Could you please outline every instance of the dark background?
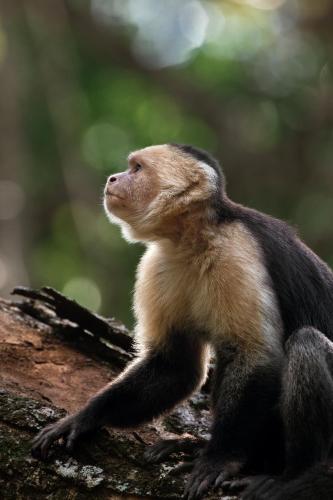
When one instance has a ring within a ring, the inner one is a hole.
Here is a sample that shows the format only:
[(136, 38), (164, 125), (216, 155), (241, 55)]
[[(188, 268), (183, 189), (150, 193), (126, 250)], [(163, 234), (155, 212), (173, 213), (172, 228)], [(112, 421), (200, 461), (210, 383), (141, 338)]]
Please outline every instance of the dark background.
[(228, 192), (233, 199), (289, 221), (297, 227), (302, 237), (324, 260), (333, 266), (333, 62), (333, 2), (328, 0), (240, 0), (236, 1), (190, 0), (38, 0), (34, 1), (0, 0), (0, 295), (7, 297), (14, 284), (24, 284), (38, 287), (47, 283), (104, 315), (115, 315), (131, 327), (133, 320), (130, 307), (135, 268), (144, 247), (123, 242), (118, 229), (107, 222), (101, 203), (102, 188), (108, 174), (125, 169), (127, 154), (132, 150), (156, 143), (173, 142), (191, 143), (209, 150), (221, 160), (228, 182)]

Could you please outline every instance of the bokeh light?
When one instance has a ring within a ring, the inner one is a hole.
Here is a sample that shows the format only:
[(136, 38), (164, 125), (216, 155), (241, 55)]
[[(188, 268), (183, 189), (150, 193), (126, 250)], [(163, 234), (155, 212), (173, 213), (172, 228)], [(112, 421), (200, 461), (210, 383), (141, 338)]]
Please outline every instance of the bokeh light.
[(17, 217), (20, 212), (23, 208), (25, 200), (25, 196), (21, 187), (19, 184), (10, 180), (0, 180), (0, 220), (8, 220)]
[(128, 245), (121, 237), (119, 229), (108, 222), (102, 206), (102, 190), (108, 174), (125, 169), (128, 152), (152, 144), (170, 142), (189, 143), (207, 149), (219, 158), (226, 174), (228, 195), (234, 200), (287, 220), (296, 225), (306, 242), (329, 263), (333, 264), (332, 190), (333, 186), (333, 107), (332, 103), (333, 67), (332, 0), (238, 0), (120, 0), (59, 0), (55, 2), (16, 2), (10, 16), (1, 18), (0, 33), (0, 280), (3, 296), (15, 285), (53, 286), (106, 315), (113, 315), (133, 326), (131, 306), (135, 269), (143, 250), (143, 245)]
[(110, 123), (97, 123), (90, 126), (83, 136), (82, 145), (82, 150), (83, 156), (87, 163), (93, 167), (106, 171), (110, 169), (112, 165), (123, 164), (130, 148), (130, 142), (128, 136), (124, 131)]
[(69, 297), (74, 299), (82, 305), (96, 312), (98, 311), (101, 305), (102, 300), (100, 291), (96, 283), (92, 280), (88, 278), (84, 277), (74, 277), (65, 284), (63, 289), (63, 293)]

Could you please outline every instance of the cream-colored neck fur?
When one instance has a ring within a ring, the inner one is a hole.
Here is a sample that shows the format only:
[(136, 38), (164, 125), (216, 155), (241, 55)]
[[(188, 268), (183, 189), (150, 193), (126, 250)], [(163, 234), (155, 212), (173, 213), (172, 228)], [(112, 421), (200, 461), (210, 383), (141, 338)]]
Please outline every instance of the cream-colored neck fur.
[(196, 232), (196, 225), (184, 228), (184, 232), (175, 240), (165, 238), (150, 244), (139, 265), (135, 290), (135, 310), (138, 321), (137, 330), (139, 341), (144, 346), (162, 345), (171, 331), (184, 328), (191, 330), (194, 335), (200, 334), (208, 341), (216, 345), (221, 340), (233, 340), (247, 351), (264, 353), (279, 346), (280, 340), (281, 322), (274, 293), (257, 243), (245, 227), (238, 222), (218, 226), (208, 222), (197, 225), (201, 230)]
[(208, 247), (210, 242), (216, 235), (218, 230), (218, 226), (211, 208), (206, 206), (203, 210), (201, 206), (196, 210), (192, 208), (191, 212), (184, 212), (181, 217), (170, 218), (168, 222), (160, 229), (156, 229), (154, 236), (154, 241), (165, 249), (169, 248), (171, 252), (178, 251), (189, 252), (192, 254), (202, 254)]

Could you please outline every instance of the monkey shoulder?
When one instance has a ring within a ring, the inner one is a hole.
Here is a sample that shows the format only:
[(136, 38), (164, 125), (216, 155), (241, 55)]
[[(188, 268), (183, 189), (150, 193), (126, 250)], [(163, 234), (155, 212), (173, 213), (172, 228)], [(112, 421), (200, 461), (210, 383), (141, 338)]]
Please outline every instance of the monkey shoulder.
[(208, 272), (204, 275), (200, 286), (195, 291), (193, 307), (195, 316), (207, 325), (215, 338), (229, 338), (241, 343), (247, 348), (268, 344), (273, 347), (280, 344), (281, 330), (282, 328), (279, 307), (270, 276), (266, 267), (262, 249), (259, 242), (245, 224), (237, 220), (230, 223), (221, 225), (218, 229), (210, 251), (211, 255), (211, 266)]

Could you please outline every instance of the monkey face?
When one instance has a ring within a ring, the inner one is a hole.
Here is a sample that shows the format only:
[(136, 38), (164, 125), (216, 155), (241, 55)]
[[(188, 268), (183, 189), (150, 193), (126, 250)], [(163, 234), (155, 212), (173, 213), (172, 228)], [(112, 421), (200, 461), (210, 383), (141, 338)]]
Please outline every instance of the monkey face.
[(201, 202), (207, 202), (217, 190), (216, 174), (210, 166), (184, 153), (171, 145), (160, 145), (148, 147), (130, 154), (128, 158), (128, 169), (123, 172), (110, 176), (106, 184), (104, 192), (104, 206), (111, 221), (122, 225), (128, 239), (129, 233), (135, 234), (134, 239), (154, 239), (153, 236), (172, 233), (172, 231), (179, 231), (179, 223), (184, 215)]
[(128, 168), (126, 171), (112, 175), (108, 179), (104, 191), (104, 205), (106, 210), (111, 216), (115, 216), (131, 225), (134, 225), (144, 218), (150, 203), (157, 195), (160, 189), (157, 177), (150, 165), (148, 165), (140, 153), (140, 152), (130, 154), (128, 161)]

